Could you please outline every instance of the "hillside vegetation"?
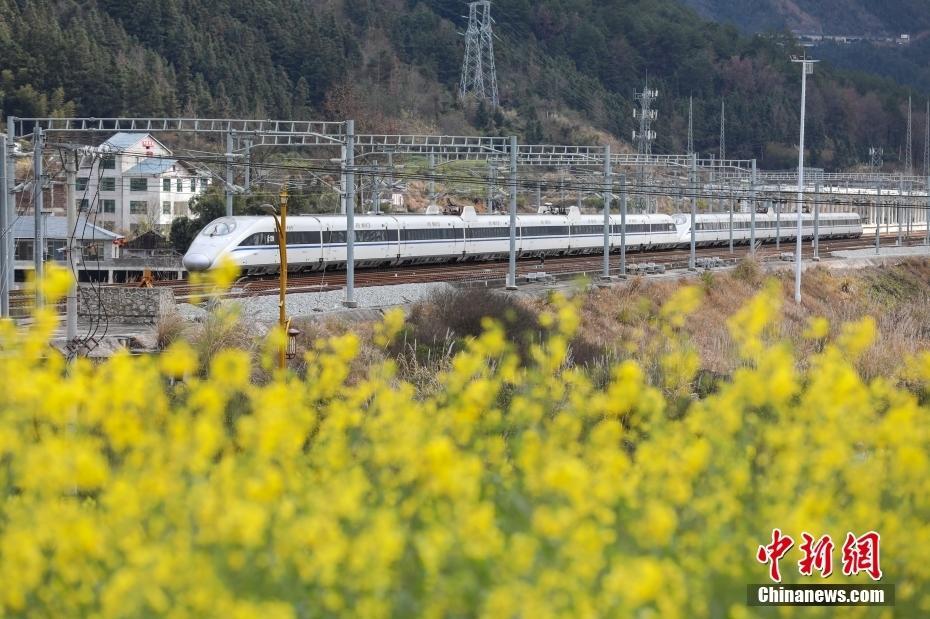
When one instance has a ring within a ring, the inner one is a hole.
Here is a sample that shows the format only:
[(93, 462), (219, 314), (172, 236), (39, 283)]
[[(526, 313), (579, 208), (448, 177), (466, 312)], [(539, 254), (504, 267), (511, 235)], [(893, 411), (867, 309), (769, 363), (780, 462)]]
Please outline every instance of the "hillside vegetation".
[[(459, 0), (401, 0), (283, 1), (245, 4), (231, 0), (95, 0), (0, 0), (0, 99), (5, 115), (178, 115), (356, 119), (362, 131), (410, 131), (515, 133), (528, 142), (604, 141), (602, 131), (627, 141), (633, 126), (631, 95), (646, 79), (660, 91), (657, 152), (682, 152), (686, 141), (688, 95), (695, 97), (695, 139), (700, 152), (718, 151), (720, 96), (728, 101), (727, 153), (735, 157), (757, 157), (769, 168), (792, 166), (798, 114), (799, 76), (787, 59), (793, 51), (790, 41), (743, 37), (732, 27), (705, 22), (676, 1), (500, 0), (494, 4), (497, 55), (503, 110), (463, 109), (455, 97), (462, 54), (465, 4)], [(886, 78), (844, 73), (822, 66), (810, 87), (808, 133), (812, 166), (846, 167), (863, 160), (870, 144), (895, 145), (903, 142), (902, 89)]]
[(891, 34), (910, 33), (930, 28), (930, 15), (923, 0), (886, 0), (882, 2), (872, 2), (865, 0), (684, 0), (686, 4), (696, 9), (701, 15), (713, 20), (732, 23), (746, 30), (757, 31), (788, 29), (813, 33), (818, 32), (829, 34)]

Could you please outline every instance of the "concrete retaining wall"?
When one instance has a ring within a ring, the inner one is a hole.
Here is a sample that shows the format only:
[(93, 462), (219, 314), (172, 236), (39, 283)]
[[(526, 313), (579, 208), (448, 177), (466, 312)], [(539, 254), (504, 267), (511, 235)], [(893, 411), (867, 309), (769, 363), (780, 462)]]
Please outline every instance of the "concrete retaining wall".
[(166, 288), (142, 288), (99, 286), (95, 287), (80, 286), (78, 296), (78, 317), (94, 317), (105, 314), (111, 321), (132, 324), (155, 324), (163, 316), (173, 310), (175, 303), (173, 291)]

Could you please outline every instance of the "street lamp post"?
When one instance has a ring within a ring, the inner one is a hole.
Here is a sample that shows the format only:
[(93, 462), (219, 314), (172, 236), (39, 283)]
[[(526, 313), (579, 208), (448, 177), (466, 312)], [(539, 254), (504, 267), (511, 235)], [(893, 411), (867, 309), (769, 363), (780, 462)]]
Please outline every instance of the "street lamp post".
[[(279, 280), (280, 284), (279, 297), (279, 324), (284, 338), (290, 338), (290, 322), (286, 314), (286, 298), (288, 267), (287, 256), (286, 224), (288, 196), (287, 188), (283, 187), (280, 193), (280, 212), (278, 213), (273, 206), (266, 204), (261, 207), (273, 217), (277, 234), (280, 258)], [(286, 368), (287, 342), (284, 342), (279, 349), (279, 367), (282, 371)]]
[(802, 209), (804, 186), (804, 154), (805, 132), (806, 96), (806, 79), (808, 75), (813, 73), (813, 66), (816, 61), (805, 57), (800, 58), (792, 57), (792, 62), (802, 64), (802, 80), (800, 126), (799, 153), (797, 198), (797, 215), (795, 273), (795, 302), (801, 303), (802, 244), (803, 235), (802, 230)]

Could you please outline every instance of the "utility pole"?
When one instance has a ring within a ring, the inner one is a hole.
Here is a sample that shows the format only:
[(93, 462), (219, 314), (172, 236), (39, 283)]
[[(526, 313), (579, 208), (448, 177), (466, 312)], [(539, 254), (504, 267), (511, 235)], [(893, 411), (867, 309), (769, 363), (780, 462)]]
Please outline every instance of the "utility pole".
[(620, 228), (621, 232), (620, 272), (620, 276), (623, 280), (627, 277), (626, 264), (626, 251), (627, 245), (626, 240), (626, 230), (627, 210), (628, 206), (627, 201), (627, 191), (626, 174), (620, 175), (620, 198), (621, 220)]
[(610, 266), (609, 258), (610, 242), (610, 209), (612, 194), (611, 146), (608, 144), (604, 146), (604, 198), (603, 221), (603, 260), (602, 279), (606, 281), (610, 279), (610, 274), (609, 270)]
[(814, 233), (812, 246), (813, 248), (813, 261), (818, 262), (820, 261), (819, 252), (819, 229), (820, 207), (820, 196), (822, 189), (822, 185), (819, 181), (816, 186), (814, 200)]
[(926, 199), (927, 201), (924, 214), (925, 226), (925, 245), (930, 245), (930, 173), (929, 171), (925, 178), (927, 185), (927, 194)]
[(15, 144), (15, 117), (7, 117), (7, 158), (3, 160), (2, 165), (6, 166), (6, 184), (1, 188), (6, 197), (6, 207), (8, 226), (3, 231), (7, 239), (7, 252), (5, 258), (5, 264), (6, 268), (2, 275), (4, 281), (2, 288), (6, 293), (8, 302), (14, 284), (15, 244), (15, 239), (12, 229), (13, 216), (15, 205), (15, 197), (14, 192), (15, 184), (15, 161), (13, 155)]
[(7, 273), (10, 267), (10, 253), (9, 249), (13, 235), (12, 228), (10, 224), (10, 210), (8, 206), (9, 195), (7, 174), (8, 170), (8, 143), (6, 134), (0, 134), (0, 318), (6, 318), (10, 316), (10, 292)]
[(429, 200), (430, 205), (435, 204), (436, 196), (436, 160), (434, 151), (430, 151), (428, 158), (429, 176), (428, 188)]
[(39, 284), (44, 276), (44, 247), (45, 243), (43, 210), (44, 204), (43, 188), (44, 184), (43, 155), (45, 137), (41, 127), (36, 126), (34, 130), (34, 177), (33, 194), (34, 216), (34, 273), (36, 285), (36, 307), (41, 307), (44, 301)]
[(726, 157), (725, 121), (725, 99), (721, 99), (720, 127), (719, 150), (719, 157), (722, 162)]
[(226, 139), (225, 168), (225, 208), (227, 217), (233, 216), (233, 193), (232, 189), (234, 180), (232, 163), (233, 157), (233, 135), (232, 131), (227, 131)]
[(926, 178), (930, 177), (930, 99), (927, 100), (927, 109), (925, 119), (925, 140), (923, 158), (923, 177)]
[(506, 284), (507, 290), (516, 290), (516, 224), (517, 202), (517, 136), (511, 136), (510, 141), (510, 177), (509, 181), (510, 187), (509, 232), (509, 250), (508, 273)]
[(881, 196), (882, 188), (880, 180), (876, 180), (876, 201), (875, 214), (876, 212), (875, 221), (875, 251), (876, 255), (880, 255), (880, 224), (882, 215), (881, 202)]
[(694, 97), (688, 97), (688, 153), (689, 155), (694, 152)]
[(802, 256), (802, 221), (804, 182), (804, 158), (805, 136), (806, 94), (806, 86), (807, 76), (813, 73), (813, 66), (816, 61), (805, 57), (801, 58), (794, 57), (791, 61), (802, 65), (802, 81), (801, 104), (799, 150), (797, 208), (797, 217), (795, 271), (795, 301), (800, 304), (801, 300)]
[(896, 245), (900, 247), (903, 243), (902, 235), (903, 231), (902, 223), (902, 201), (904, 200), (905, 186), (904, 178), (902, 177), (899, 181), (899, 191), (896, 210), (897, 228), (897, 234)]
[(245, 140), (245, 151), (246, 163), (244, 171), (244, 187), (246, 191), (250, 191), (251, 187), (252, 150), (253, 143), (251, 138)]
[(908, 103), (907, 124), (906, 133), (905, 156), (904, 175), (910, 177), (913, 173), (913, 162), (912, 147), (913, 143), (912, 136), (912, 99), (909, 94)]
[(354, 297), (354, 244), (355, 236), (354, 231), (355, 191), (355, 173), (354, 169), (355, 163), (355, 133), (354, 120), (347, 120), (346, 125), (346, 138), (345, 158), (343, 164), (343, 174), (346, 181), (344, 188), (346, 202), (345, 206), (346, 216), (346, 292), (343, 306), (350, 308), (358, 307)]
[(466, 50), (462, 68), (459, 93), (462, 102), (471, 97), (487, 102), (493, 108), (499, 107), (499, 99), (494, 55), (491, 4), (490, 0), (482, 0), (469, 3), (469, 24), (466, 33)]
[(72, 276), (74, 280), (68, 290), (66, 300), (66, 343), (70, 345), (77, 337), (77, 271), (75, 264), (77, 246), (75, 236), (77, 225), (76, 187), (77, 155), (73, 151), (64, 155), (63, 164), (66, 175), (66, 206), (68, 234), (66, 252)]
[(697, 170), (696, 155), (692, 152), (691, 157), (690, 186), (691, 186), (691, 222), (689, 270), (696, 271), (696, 225), (697, 203)]
[(756, 216), (757, 207), (756, 192), (757, 170), (757, 162), (754, 158), (752, 162), (750, 182), (751, 209), (750, 234), (750, 255), (755, 258), (756, 236)]

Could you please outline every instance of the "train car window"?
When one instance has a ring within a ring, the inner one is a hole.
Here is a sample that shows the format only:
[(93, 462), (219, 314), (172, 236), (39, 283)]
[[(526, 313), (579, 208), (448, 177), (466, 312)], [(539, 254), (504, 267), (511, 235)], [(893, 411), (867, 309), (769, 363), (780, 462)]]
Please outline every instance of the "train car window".
[(319, 245), (321, 240), (319, 231), (289, 231), (287, 234), (287, 243), (290, 245)]
[(522, 228), (522, 235), (525, 237), (560, 236), (567, 236), (569, 232), (568, 230), (568, 226), (529, 226)]
[(420, 241), (443, 240), (452, 240), (462, 238), (461, 231), (455, 228), (427, 228), (425, 229), (405, 229), (401, 231), (401, 239), (404, 241)]
[(603, 235), (603, 225), (575, 225), (571, 227), (571, 233), (573, 236), (592, 235), (596, 235), (598, 234)]
[(323, 244), (341, 244), (346, 243), (346, 231), (322, 231), (322, 240)]
[[(509, 238), (510, 232), (509, 227), (482, 227), (478, 228), (466, 228), (466, 238), (471, 239), (500, 238)], [(519, 234), (519, 229), (516, 233)]]
[(273, 232), (263, 232), (250, 235), (240, 242), (239, 247), (247, 246), (277, 246), (277, 235)]
[(388, 242), (388, 231), (384, 229), (380, 229), (376, 230), (356, 230), (356, 241), (366, 243), (383, 243)]

